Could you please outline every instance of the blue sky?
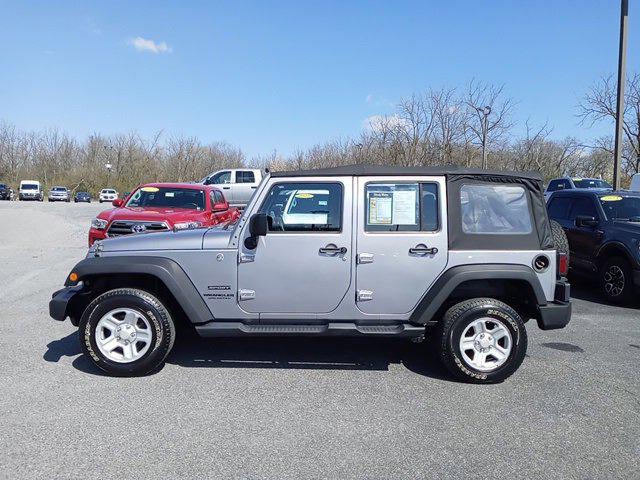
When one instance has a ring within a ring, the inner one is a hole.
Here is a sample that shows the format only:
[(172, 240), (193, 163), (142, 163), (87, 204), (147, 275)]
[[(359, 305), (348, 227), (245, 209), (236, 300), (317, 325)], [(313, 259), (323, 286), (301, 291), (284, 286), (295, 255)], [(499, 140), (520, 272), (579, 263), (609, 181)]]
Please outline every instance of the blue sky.
[[(229, 2), (26, 2), (0, 2), (0, 118), (26, 130), (56, 127), (81, 138), (93, 132), (109, 134), (137, 131), (146, 137), (163, 128), (168, 134), (195, 135), (204, 142), (225, 141), (242, 148), (250, 156), (278, 151), (285, 154), (328, 140), (359, 134), (367, 117), (393, 112), (393, 102), (430, 87), (463, 86), (472, 79), (505, 85), (505, 91), (517, 100), (516, 120), (552, 124), (555, 138), (573, 135), (586, 139), (610, 132), (607, 124), (590, 129), (578, 125), (575, 115), (579, 97), (601, 75), (616, 72), (620, 2), (616, 0), (582, 1), (473, 1)], [(640, 1), (631, 0), (628, 71), (640, 71)]]

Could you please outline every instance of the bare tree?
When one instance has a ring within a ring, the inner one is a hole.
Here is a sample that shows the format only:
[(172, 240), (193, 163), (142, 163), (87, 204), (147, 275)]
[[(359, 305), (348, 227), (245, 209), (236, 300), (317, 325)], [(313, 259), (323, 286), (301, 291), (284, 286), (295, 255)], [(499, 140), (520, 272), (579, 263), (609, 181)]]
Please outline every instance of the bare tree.
[[(623, 162), (622, 169), (627, 175), (640, 172), (640, 74), (637, 73), (626, 79), (626, 86), (625, 105), (623, 115), (623, 129), (625, 143), (622, 150)], [(615, 122), (616, 110), (616, 81), (609, 75), (598, 80), (585, 95), (578, 107), (579, 109), (578, 115), (582, 124), (590, 127), (602, 121)]]
[[(511, 118), (514, 106), (514, 100), (504, 95), (504, 86), (497, 86), (472, 80), (468, 85), (464, 102), (467, 107), (467, 113), (465, 125), (469, 133), (467, 137), (475, 145), (480, 148), (484, 147), (488, 149), (492, 147), (497, 147), (504, 141), (514, 124)], [(490, 111), (485, 121), (485, 114), (483, 110), (488, 107)]]

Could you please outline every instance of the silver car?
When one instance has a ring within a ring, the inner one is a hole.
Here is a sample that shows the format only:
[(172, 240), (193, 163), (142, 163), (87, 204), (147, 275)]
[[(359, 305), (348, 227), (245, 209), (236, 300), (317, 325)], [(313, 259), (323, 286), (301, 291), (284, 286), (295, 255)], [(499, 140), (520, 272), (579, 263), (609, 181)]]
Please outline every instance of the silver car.
[(185, 322), (203, 337), (269, 335), (344, 336), (425, 338), (452, 374), (471, 383), (500, 382), (515, 372), (525, 357), (527, 342), (526, 320), (544, 330), (563, 328), (569, 322), (571, 311), (566, 255), (556, 250), (562, 230), (552, 229), (544, 203), (542, 177), (514, 172), (489, 172), (448, 167), (404, 168), (360, 165), (317, 170), (271, 173), (262, 180), (239, 222), (221, 227), (115, 238), (97, 242), (68, 275), (65, 288), (55, 293), (49, 305), (51, 317), (60, 321), (68, 317), (79, 327), (80, 342), (87, 357), (100, 368), (113, 375), (141, 375), (159, 368), (174, 344), (176, 322)]
[(70, 192), (67, 187), (61, 186), (55, 186), (50, 189), (48, 196), (48, 201), (51, 202), (59, 201), (70, 202), (71, 196)]

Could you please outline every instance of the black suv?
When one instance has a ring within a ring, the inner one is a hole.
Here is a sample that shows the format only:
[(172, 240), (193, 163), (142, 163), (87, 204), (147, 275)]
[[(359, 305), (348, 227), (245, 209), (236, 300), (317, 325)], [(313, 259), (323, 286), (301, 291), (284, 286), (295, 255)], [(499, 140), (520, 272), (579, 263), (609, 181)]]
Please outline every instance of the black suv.
[(11, 200), (11, 191), (8, 185), (0, 183), (0, 200)]
[(635, 287), (640, 287), (640, 192), (616, 191), (609, 192), (581, 190), (555, 191), (547, 203), (549, 217), (559, 223), (567, 234), (570, 250), (570, 265), (571, 271), (592, 276), (596, 274), (603, 294), (607, 300), (618, 303), (631, 300)]

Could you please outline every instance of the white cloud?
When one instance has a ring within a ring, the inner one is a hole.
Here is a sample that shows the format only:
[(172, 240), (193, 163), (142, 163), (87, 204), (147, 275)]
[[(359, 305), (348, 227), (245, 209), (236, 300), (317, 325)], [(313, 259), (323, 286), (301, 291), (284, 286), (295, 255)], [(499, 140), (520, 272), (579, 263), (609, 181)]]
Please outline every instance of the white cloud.
[(172, 52), (172, 48), (164, 41), (158, 42), (138, 36), (127, 41), (128, 44), (133, 46), (137, 51), (142, 52), (150, 52), (155, 54), (170, 53)]
[(372, 102), (374, 97), (373, 94), (368, 94), (365, 99), (366, 103), (370, 103)]
[(391, 115), (376, 115), (366, 118), (363, 122), (363, 128), (368, 131), (376, 133), (386, 130), (400, 129), (409, 127), (409, 123), (407, 120), (403, 119), (396, 114)]

